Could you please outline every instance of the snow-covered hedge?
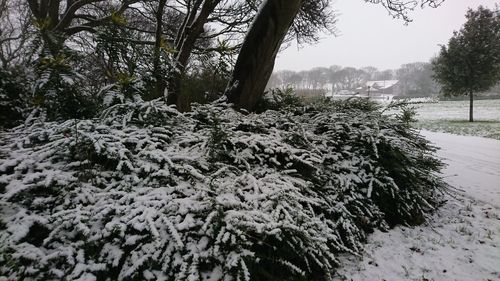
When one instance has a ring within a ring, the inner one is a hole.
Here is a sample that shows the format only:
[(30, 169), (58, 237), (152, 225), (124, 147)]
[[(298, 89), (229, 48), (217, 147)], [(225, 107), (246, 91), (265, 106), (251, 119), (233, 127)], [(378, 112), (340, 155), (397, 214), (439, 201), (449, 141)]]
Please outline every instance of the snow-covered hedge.
[(385, 228), (394, 224), (415, 224), (423, 221), (425, 213), (433, 209), (442, 183), (436, 174), (441, 164), (429, 154), (434, 150), (429, 143), (397, 118), (382, 116), (379, 111), (342, 110), (340, 106), (299, 108), (294, 111), (243, 115), (222, 104), (196, 106), (191, 113), (182, 114), (158, 101), (116, 105), (104, 112), (100, 119), (30, 124), (2, 133), (0, 139), (0, 275), (6, 280), (300, 280), (328, 280), (334, 275), (338, 252), (359, 252), (366, 234), (377, 228)]

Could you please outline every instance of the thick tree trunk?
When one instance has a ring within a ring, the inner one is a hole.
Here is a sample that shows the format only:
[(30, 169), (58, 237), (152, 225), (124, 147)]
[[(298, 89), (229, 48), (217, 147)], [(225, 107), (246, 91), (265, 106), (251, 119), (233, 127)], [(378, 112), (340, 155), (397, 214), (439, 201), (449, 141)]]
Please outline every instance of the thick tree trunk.
[(234, 69), (232, 78), (226, 90), (227, 99), (236, 107), (250, 111), (254, 110), (255, 105), (263, 93), (273, 70), (276, 56), (283, 40), (300, 9), (303, 0), (267, 0), (262, 5), (260, 12), (256, 17), (245, 39), (241, 49)]
[(66, 38), (64, 38), (55, 34), (50, 31), (46, 30), (42, 30), (41, 33), (41, 37), (43, 41), (43, 47), (41, 57), (44, 57), (48, 55), (47, 52), (50, 53), (51, 56), (56, 57), (60, 54), (63, 49), (64, 43)]
[(470, 92), (469, 94), (470, 100), (469, 117), (469, 122), (473, 122), (473, 92)]

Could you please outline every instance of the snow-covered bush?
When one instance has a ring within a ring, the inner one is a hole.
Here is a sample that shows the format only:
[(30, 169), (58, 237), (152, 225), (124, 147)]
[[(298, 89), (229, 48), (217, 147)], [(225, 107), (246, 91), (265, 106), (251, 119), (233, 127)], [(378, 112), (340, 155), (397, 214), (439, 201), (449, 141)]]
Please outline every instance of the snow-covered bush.
[(70, 118), (89, 118), (95, 114), (96, 102), (90, 93), (86, 92), (82, 86), (84, 78), (81, 74), (74, 70), (72, 64), (72, 53), (68, 51), (56, 56), (48, 55), (39, 59), (37, 70), (37, 77), (33, 84), (33, 99), (34, 105), (42, 109), (45, 116), (48, 120), (66, 120)]
[(304, 103), (302, 99), (296, 95), (293, 88), (274, 88), (265, 93), (260, 99), (256, 107), (259, 112), (263, 112), (267, 110), (281, 110), (279, 111), (288, 110), (292, 110), (303, 105)]
[(114, 105), (124, 104), (128, 104), (136, 102), (138, 103), (143, 101), (143, 97), (147, 91), (145, 84), (143, 80), (132, 77), (125, 74), (121, 74), (123, 75), (119, 75), (119, 79), (116, 83), (110, 84), (102, 88), (99, 92), (99, 97), (102, 104), (102, 108), (106, 109)]
[(352, 105), (343, 110), (336, 106), (320, 108), (306, 107), (290, 112), (267, 111), (261, 114), (242, 115), (223, 104), (196, 106), (191, 113), (182, 114), (160, 101), (115, 104), (103, 113), (101, 119), (30, 124), (4, 133), (0, 136), (0, 218), (0, 276), (12, 280), (330, 280), (335, 271), (337, 252), (358, 253), (367, 234), (375, 228), (386, 229), (389, 225), (420, 223), (436, 203), (442, 183), (436, 174), (441, 164), (431, 154), (433, 147), (415, 131), (395, 118), (384, 116), (378, 111), (356, 110)]

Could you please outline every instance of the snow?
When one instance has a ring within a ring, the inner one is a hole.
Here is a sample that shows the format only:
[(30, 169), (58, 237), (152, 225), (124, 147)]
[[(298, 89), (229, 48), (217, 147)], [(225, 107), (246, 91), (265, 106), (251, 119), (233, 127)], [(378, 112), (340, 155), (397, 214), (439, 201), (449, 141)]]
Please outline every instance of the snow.
[(446, 196), (447, 200), (437, 213), (432, 216), (425, 225), (417, 227), (398, 227), (386, 233), (379, 231), (370, 236), (362, 258), (347, 255), (341, 256), (341, 266), (336, 280), (444, 280), (500, 280), (500, 141), (489, 139), (423, 131), (425, 137), (442, 148), (438, 153), (448, 165), (443, 171), (443, 176), (453, 190)]
[[(328, 281), (335, 270), (338, 252), (357, 253), (369, 232), (375, 228), (387, 230), (389, 223), (417, 223), (439, 198), (434, 191), (444, 186), (436, 174), (439, 165), (426, 141), (399, 119), (376, 112), (372, 113), (332, 107), (319, 111), (303, 108), (294, 113), (270, 111), (260, 114), (243, 115), (224, 104), (199, 105), (183, 115), (160, 100), (146, 105), (142, 102), (113, 107), (104, 112), (102, 119), (37, 123), (31, 123), (0, 134), (6, 141), (0, 145), (0, 152), (7, 160), (0, 159), (0, 212), (0, 275), (8, 276), (9, 280), (34, 280), (33, 276), (43, 276), (47, 279), (90, 280), (105, 274), (112, 280), (144, 279), (193, 280), (197, 274), (215, 280), (244, 280), (248, 278), (278, 280), (285, 274), (289, 279), (322, 276)], [(384, 153), (394, 153), (405, 161), (380, 161)], [(404, 178), (396, 167), (402, 167), (406, 163)], [(13, 206), (18, 212), (3, 212)], [(419, 193), (420, 182), (428, 182)], [(1, 255), (5, 250), (13, 254)], [(422, 160), (428, 165), (418, 165)]]
[(443, 171), (443, 175), (449, 184), (459, 189), (462, 189), (465, 194), (474, 200), (478, 200), (492, 205), (500, 210), (500, 141), (491, 139), (469, 136), (461, 136), (425, 131), (424, 132), (425, 137), (442, 148), (438, 155), (443, 158), (448, 165)]
[[(463, 101), (440, 101), (436, 103), (430, 103), (420, 104), (417, 108), (417, 117), (419, 121), (432, 120), (467, 120), (469, 115), (469, 100)], [(500, 121), (500, 102), (499, 98), (494, 100), (478, 100), (474, 101), (474, 117), (476, 121), (488, 120), (493, 121)]]
[(488, 100), (480, 100), (474, 101), (474, 122), (468, 122), (469, 112), (469, 101), (440, 101), (436, 103), (420, 103), (416, 105), (417, 121), (417, 126), (426, 130), (440, 132), (450, 133), (458, 135), (468, 135), (495, 139), (500, 140), (500, 99), (490, 99)]

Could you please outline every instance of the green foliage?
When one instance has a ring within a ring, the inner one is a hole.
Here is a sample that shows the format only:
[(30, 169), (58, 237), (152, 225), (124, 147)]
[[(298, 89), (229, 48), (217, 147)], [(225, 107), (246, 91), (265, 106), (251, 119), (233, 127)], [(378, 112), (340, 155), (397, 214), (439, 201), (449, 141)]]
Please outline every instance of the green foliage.
[(56, 56), (48, 55), (39, 59), (37, 70), (37, 78), (34, 85), (33, 98), (34, 106), (42, 108), (48, 120), (79, 118), (87, 118), (94, 115), (96, 104), (90, 94), (85, 92), (82, 83), (83, 77), (73, 69), (74, 58), (71, 57), (77, 55), (65, 51)]
[(402, 124), (404, 124), (411, 128), (412, 124), (418, 121), (416, 118), (417, 112), (417, 106), (414, 104), (418, 104), (418, 102), (411, 102), (407, 100), (403, 99), (404, 100), (397, 100), (393, 101), (383, 109), (383, 112), (388, 111), (395, 111), (399, 112), (394, 117)]
[(228, 56), (221, 54), (219, 55), (205, 55), (200, 58), (200, 65), (199, 65), (191, 71), (183, 75), (181, 83), (181, 93), (179, 103), (182, 108), (189, 109), (193, 103), (205, 104), (219, 99), (223, 94), (231, 76), (232, 64)]
[(398, 117), (402, 123), (406, 124), (409, 126), (413, 123), (417, 121), (416, 117), (417, 113), (416, 111), (416, 107), (408, 106), (403, 106), (401, 109), (401, 113)]
[(375, 229), (387, 229), (388, 225), (421, 223), (439, 201), (439, 191), (444, 185), (437, 173), (442, 164), (431, 155), (434, 149), (425, 139), (399, 119), (384, 115), (378, 110), (366, 110), (366, 104), (354, 110), (352, 105), (333, 104), (321, 107), (296, 107), (293, 112), (267, 111), (261, 114), (241, 114), (225, 104), (197, 105), (190, 113), (182, 114), (160, 100), (119, 103), (105, 110), (99, 119), (41, 123), (22, 126), (1, 135), (7, 141), (0, 146), (0, 183), (5, 186), (0, 203), (19, 211), (2, 217), (5, 226), (0, 232), (0, 274), (12, 280), (81, 279), (110, 280), (330, 280), (334, 274), (339, 252), (359, 253), (368, 234)]
[(325, 105), (326, 108), (332, 109), (338, 112), (363, 111), (361, 112), (373, 112), (381, 109), (381, 105), (378, 103), (368, 98), (360, 98), (355, 97), (345, 100), (326, 100)]
[(103, 88), (108, 88), (112, 85), (116, 85), (114, 91), (120, 92), (125, 96), (130, 96), (130, 93), (138, 94), (144, 100), (149, 100), (163, 96), (157, 86), (161, 85), (159, 88), (166, 86), (167, 81), (177, 70), (174, 60), (174, 54), (168, 43), (162, 38), (158, 55), (158, 69), (154, 69), (153, 63), (155, 54), (153, 47), (140, 42), (145, 40), (138, 32), (125, 27), (121, 22), (126, 19), (121, 15), (115, 15), (116, 19), (113, 19), (109, 24), (99, 27), (96, 36), (96, 54), (99, 61), (95, 62), (103, 65), (105, 81), (103, 81), (106, 86)]
[(274, 110), (278, 111), (280, 110), (289, 111), (304, 105), (302, 99), (295, 95), (293, 88), (285, 88), (281, 89), (279, 88), (275, 88), (265, 93), (258, 102), (256, 108), (256, 112), (263, 112), (267, 110)]
[(432, 62), (435, 79), (442, 85), (442, 90), (445, 95), (466, 95), (488, 90), (500, 81), (500, 16), (498, 11), (492, 11), (479, 5), (477, 10), (470, 9), (466, 15), (467, 21), (459, 32), (455, 32), (453, 36), (449, 41), (447, 46), (442, 46), (439, 56)]
[(140, 101), (142, 101), (148, 90), (146, 87), (146, 83), (142, 80), (129, 75), (125, 73), (121, 73), (117, 75), (117, 82), (106, 86), (101, 89), (98, 95), (101, 101), (102, 101), (100, 110), (104, 110), (109, 107), (114, 105)]
[(210, 118), (211, 122), (211, 126), (210, 135), (208, 142), (208, 153), (209, 161), (214, 162), (219, 161), (228, 156), (227, 153), (227, 147), (228, 135), (221, 123), (221, 121), (213, 112)]
[(130, 75), (134, 75), (137, 67), (137, 58), (141, 56), (140, 48), (126, 39), (132, 36), (128, 33), (123, 26), (113, 24), (100, 27), (96, 36), (96, 53), (100, 55), (98, 56), (105, 61), (107, 65), (106, 74), (111, 79), (116, 79), (116, 73), (127, 73)]
[(21, 124), (25, 113), (30, 105), (28, 97), (28, 90), (23, 86), (27, 83), (25, 79), (23, 79), (24, 75), (19, 71), (13, 71), (4, 69), (0, 69), (0, 128), (10, 128)]
[(111, 22), (116, 26), (124, 26), (127, 24), (127, 20), (123, 15), (122, 13), (119, 13), (115, 11), (114, 10), (111, 14)]
[[(162, 43), (162, 47), (160, 47), (159, 52), (159, 65), (157, 70), (156, 68), (156, 73), (153, 65), (144, 64), (144, 73), (137, 73), (138, 76), (142, 77), (143, 82), (144, 81), (147, 88), (147, 92), (144, 97), (145, 100), (149, 100), (160, 97), (164, 98), (165, 92), (161, 93), (157, 93), (158, 90), (164, 87), (164, 91), (167, 87), (169, 78), (177, 74), (178, 73), (178, 69), (174, 59), (175, 53), (168, 45), (163, 45), (167, 43)], [(154, 61), (153, 55), (143, 58), (148, 61)], [(157, 89), (157, 85), (161, 85), (161, 87)]]

